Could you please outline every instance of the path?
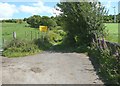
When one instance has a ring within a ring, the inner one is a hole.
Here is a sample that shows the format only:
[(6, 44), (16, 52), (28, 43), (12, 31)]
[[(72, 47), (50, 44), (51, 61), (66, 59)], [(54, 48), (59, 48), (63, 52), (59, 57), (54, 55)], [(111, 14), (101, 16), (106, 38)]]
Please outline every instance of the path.
[(44, 52), (44, 53), (36, 55), (19, 58), (10, 58), (2, 57), (2, 83), (5, 84), (102, 84), (102, 81), (100, 80), (99, 79), (95, 72), (93, 67), (91, 63), (91, 61), (89, 61), (89, 57), (83, 54), (73, 53), (56, 53)]

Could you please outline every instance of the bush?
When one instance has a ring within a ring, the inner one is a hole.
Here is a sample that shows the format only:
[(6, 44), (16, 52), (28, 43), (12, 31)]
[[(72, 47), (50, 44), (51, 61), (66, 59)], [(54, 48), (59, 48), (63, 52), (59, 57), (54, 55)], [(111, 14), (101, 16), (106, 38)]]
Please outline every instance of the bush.
[(25, 41), (16, 39), (14, 40), (13, 40), (6, 46), (4, 48), (3, 56), (10, 57), (18, 57), (22, 56), (31, 55), (37, 53), (41, 51), (37, 45), (32, 42), (30, 42), (23, 40)]
[(33, 41), (35, 45), (37, 45), (40, 50), (45, 50), (49, 49), (52, 45), (49, 41), (48, 38), (44, 37), (46, 38), (42, 39), (38, 38), (40, 39), (36, 39)]
[[(91, 48), (89, 50), (89, 57), (90, 55), (91, 59), (93, 59), (92, 61), (95, 66), (95, 69), (96, 67), (98, 73), (104, 80), (106, 84), (120, 84), (119, 79), (120, 81), (120, 68), (119, 70), (120, 66), (120, 61), (118, 61), (117, 57), (115, 55), (111, 54), (111, 49), (110, 51), (108, 47), (105, 48), (105, 49), (101, 47), (99, 47), (97, 43), (93, 43)], [(97, 67), (96, 65), (97, 63)]]
[(47, 35), (46, 34), (46, 38), (50, 41), (49, 42), (53, 44), (58, 44), (62, 42), (64, 38), (64, 36), (67, 34), (62, 30), (53, 30), (49, 31)]

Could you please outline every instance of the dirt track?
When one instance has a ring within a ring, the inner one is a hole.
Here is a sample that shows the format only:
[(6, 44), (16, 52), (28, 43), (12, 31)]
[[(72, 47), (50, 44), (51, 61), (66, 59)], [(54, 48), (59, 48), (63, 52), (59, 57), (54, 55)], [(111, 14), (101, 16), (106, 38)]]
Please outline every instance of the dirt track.
[(13, 58), (0, 57), (1, 58), (2, 58), (2, 83), (5, 84), (102, 84), (104, 83), (100, 80), (99, 79), (95, 72), (90, 60), (88, 59), (90, 58), (83, 54), (73, 53), (58, 53), (44, 52), (44, 53), (31, 56), (24, 57), (20, 58)]

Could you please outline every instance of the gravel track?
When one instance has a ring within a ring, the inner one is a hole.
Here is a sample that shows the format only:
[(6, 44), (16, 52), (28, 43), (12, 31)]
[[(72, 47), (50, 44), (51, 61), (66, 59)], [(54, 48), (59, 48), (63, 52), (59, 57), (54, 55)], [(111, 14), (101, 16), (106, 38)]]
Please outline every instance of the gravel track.
[[(59, 53), (53, 52), (55, 53), (49, 52), (43, 52), (43, 53), (35, 55), (18, 58), (13, 58), (0, 57), (1, 58), (2, 58), (2, 83), (5, 84), (103, 84), (103, 83), (96, 74), (90, 60), (89, 61), (89, 57), (81, 53)], [(0, 71), (1, 73), (1, 69)]]

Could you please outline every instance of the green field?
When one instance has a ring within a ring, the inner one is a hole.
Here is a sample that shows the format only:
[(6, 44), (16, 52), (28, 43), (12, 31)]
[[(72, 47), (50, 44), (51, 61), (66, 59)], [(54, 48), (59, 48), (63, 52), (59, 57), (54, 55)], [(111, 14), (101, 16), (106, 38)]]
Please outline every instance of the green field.
[(31, 40), (31, 37), (33, 39), (39, 36), (41, 34), (37, 34), (39, 33), (39, 30), (35, 28), (27, 27), (29, 26), (25, 23), (20, 24), (18, 23), (3, 23), (2, 26), (2, 37), (6, 43), (7, 42), (8, 42), (12, 40), (13, 38), (13, 32), (16, 32), (16, 38), (24, 40)]
[(107, 40), (111, 42), (115, 42), (118, 43), (118, 23), (106, 23), (105, 25), (106, 27), (107, 32), (108, 30), (108, 35), (106, 39)]

